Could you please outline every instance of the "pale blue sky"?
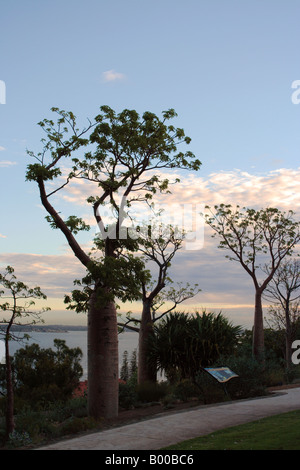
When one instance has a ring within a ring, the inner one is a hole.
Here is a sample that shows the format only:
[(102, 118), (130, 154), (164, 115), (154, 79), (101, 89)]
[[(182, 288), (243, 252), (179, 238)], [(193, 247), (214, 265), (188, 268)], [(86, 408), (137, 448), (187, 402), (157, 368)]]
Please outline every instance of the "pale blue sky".
[[(118, 111), (128, 107), (142, 113), (147, 110), (157, 113), (172, 107), (178, 112), (177, 126), (183, 127), (192, 140), (190, 148), (203, 163), (199, 176), (209, 182), (211, 175), (236, 171), (247, 172), (251, 177), (269, 177), (276, 169), (299, 170), (300, 107), (291, 102), (292, 82), (300, 79), (299, 44), (300, 0), (151, 0), (84, 0), (12, 0), (0, 2), (0, 79), (6, 83), (6, 104), (0, 104), (0, 181), (1, 195), (0, 254), (10, 253), (52, 255), (61, 253), (65, 242), (60, 234), (52, 232), (44, 221), (36, 187), (24, 181), (27, 162), (26, 148), (39, 151), (42, 134), (36, 123), (46, 117), (51, 117), (50, 108), (54, 106), (74, 112), (82, 122), (96, 115), (100, 105), (107, 104)], [(287, 184), (300, 176), (298, 171)]]

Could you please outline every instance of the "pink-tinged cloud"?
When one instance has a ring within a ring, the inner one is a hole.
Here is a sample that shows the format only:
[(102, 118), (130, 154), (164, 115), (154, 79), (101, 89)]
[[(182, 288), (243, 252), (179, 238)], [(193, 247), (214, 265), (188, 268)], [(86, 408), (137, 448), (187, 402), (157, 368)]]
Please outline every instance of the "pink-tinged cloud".
[(102, 77), (103, 75), (103, 80), (106, 82), (112, 82), (121, 81), (125, 79), (126, 77), (123, 73), (117, 72), (114, 70), (109, 70), (104, 72), (103, 71)]

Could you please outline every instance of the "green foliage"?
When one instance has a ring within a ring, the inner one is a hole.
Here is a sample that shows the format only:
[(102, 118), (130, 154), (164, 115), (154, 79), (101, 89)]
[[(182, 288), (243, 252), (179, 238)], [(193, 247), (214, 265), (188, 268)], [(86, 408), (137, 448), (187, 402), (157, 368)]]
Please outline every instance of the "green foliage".
[[(49, 308), (44, 309), (40, 312), (35, 312), (30, 309), (35, 305), (34, 299), (47, 299), (47, 297), (41, 290), (39, 286), (31, 288), (22, 281), (18, 281), (13, 267), (7, 266), (3, 274), (0, 273), (0, 284), (4, 290), (0, 290), (0, 298), (4, 293), (7, 299), (8, 298), (12, 301), (7, 301), (0, 305), (0, 311), (10, 313), (10, 319), (4, 319), (0, 322), (10, 325), (17, 322), (21, 317), (31, 316), (33, 324), (37, 320), (41, 321), (39, 318), (40, 313), (46, 310), (49, 310)], [(24, 301), (20, 306), (19, 302), (22, 300)]]
[(15, 393), (18, 398), (23, 400), (35, 407), (39, 407), (44, 403), (58, 401), (65, 401), (71, 397), (73, 391), (76, 387), (82, 374), (82, 368), (80, 364), (82, 353), (79, 348), (70, 349), (63, 340), (54, 339), (55, 350), (51, 349), (41, 349), (37, 344), (33, 344), (20, 349), (16, 352), (13, 360), (13, 364), (15, 383)]
[(170, 393), (170, 385), (166, 382), (152, 383), (154, 382), (144, 382), (137, 385), (137, 395), (139, 400), (143, 403), (156, 402), (161, 400)]
[(122, 408), (127, 409), (131, 409), (135, 407), (137, 405), (138, 401), (138, 395), (136, 389), (136, 383), (137, 381), (132, 378), (131, 380), (130, 380), (125, 383), (120, 383), (119, 386), (119, 406)]
[(127, 351), (124, 351), (122, 364), (120, 372), (120, 379), (126, 383), (119, 383), (119, 406), (125, 409), (129, 409), (133, 408), (137, 405), (138, 401), (137, 386), (137, 357), (136, 350), (134, 350), (131, 355), (130, 362), (129, 360)]
[(96, 291), (97, 302), (100, 306), (104, 303), (118, 299), (123, 302), (130, 301), (139, 300), (141, 296), (141, 283), (146, 281), (150, 275), (149, 271), (145, 269), (144, 261), (139, 258), (135, 258), (132, 254), (128, 254), (126, 258), (104, 257), (99, 261), (89, 263), (86, 276), (81, 280), (75, 280), (74, 284), (80, 287), (72, 291), (71, 295), (66, 295), (63, 302), (68, 305), (67, 309), (79, 312), (87, 312), (89, 308), (89, 302), (92, 292)]
[[(32, 409), (29, 405), (18, 411), (16, 418), (16, 425), (15, 430), (10, 436), (9, 442), (7, 444), (7, 448), (19, 448), (24, 446), (40, 444), (43, 440), (56, 439), (64, 436), (68, 434), (75, 434), (90, 429), (94, 429), (99, 423), (87, 416), (87, 406), (86, 399), (82, 398), (76, 398), (63, 403), (61, 402), (49, 403), (39, 410)], [(1, 423), (0, 425), (0, 435), (1, 433)]]
[[(199, 170), (201, 163), (190, 151), (178, 152), (177, 147), (181, 144), (189, 144), (191, 139), (185, 135), (183, 129), (170, 125), (169, 121), (177, 116), (174, 110), (170, 109), (162, 113), (162, 119), (150, 112), (146, 112), (141, 116), (134, 110), (125, 109), (118, 114), (108, 106), (101, 106), (100, 112), (86, 128), (79, 129), (76, 116), (72, 113), (56, 108), (51, 108), (57, 120), (46, 119), (39, 123), (46, 136), (42, 141), (43, 149), (37, 154), (32, 151), (27, 152), (36, 162), (27, 166), (27, 179), (37, 181), (42, 202), (48, 213), (46, 217), (52, 228), (58, 228), (63, 232), (75, 254), (88, 269), (88, 274), (82, 284), (87, 285), (88, 276), (97, 284), (99, 302), (117, 299), (133, 301), (137, 299), (142, 277), (145, 282), (149, 274), (141, 260), (131, 256), (138, 248), (136, 241), (128, 238), (122, 240), (123, 221), (133, 201), (148, 202), (156, 192), (168, 192), (169, 180), (162, 177), (161, 168), (180, 168), (188, 170)], [(97, 224), (104, 227), (99, 211), (103, 205), (108, 204), (115, 217), (116, 237), (108, 236), (95, 240), (94, 249), (102, 251), (102, 259), (93, 259), (90, 255), (86, 255), (72, 236), (83, 230), (89, 230), (89, 226), (80, 218), (73, 214), (63, 221), (59, 214), (49, 202), (49, 196), (61, 191), (75, 179), (89, 182), (91, 193), (87, 198), (87, 203), (92, 205), (93, 215)], [(83, 288), (81, 294), (78, 288), (72, 296), (66, 296), (66, 302), (70, 304), (69, 308), (81, 311), (87, 307), (86, 299), (91, 293), (91, 289)], [(51, 185), (48, 193), (46, 186), (46, 182), (60, 178), (55, 189)], [(71, 158), (72, 167), (66, 177), (62, 169), (70, 167), (64, 160)], [(122, 258), (119, 253), (127, 249), (126, 258)], [(122, 192), (122, 204), (117, 202)], [(76, 151), (81, 148), (80, 159)], [(87, 152), (81, 151), (88, 146)]]
[(228, 354), (233, 353), (238, 343), (238, 339), (241, 329), (239, 326), (233, 326), (221, 313), (217, 314), (203, 312), (202, 314), (196, 313), (195, 315), (180, 313), (176, 312), (167, 316), (161, 320), (154, 330), (156, 334), (150, 339), (149, 354), (149, 361), (157, 366), (158, 369), (164, 370), (166, 375), (171, 382), (175, 382), (182, 379), (195, 377), (200, 368), (211, 365), (223, 354)]
[(208, 207), (206, 207), (210, 212), (204, 215), (206, 223), (215, 231), (214, 236), (218, 235), (219, 239), (219, 248), (230, 251), (232, 255), (226, 256), (231, 260), (239, 261), (243, 267), (252, 277), (256, 276), (257, 269), (265, 266), (266, 260), (266, 255), (268, 255), (267, 266), (268, 273), (272, 275), (269, 280), (268, 276), (262, 285), (264, 289), (269, 282), (284, 257), (292, 254), (294, 248), (300, 239), (300, 222), (294, 220), (294, 211), (282, 212), (276, 208), (267, 208), (259, 210), (248, 208), (233, 207), (229, 204), (215, 205), (213, 210)]
[[(75, 216), (69, 216), (67, 220), (64, 221), (65, 225), (68, 227), (71, 232), (72, 233), (76, 235), (79, 231), (88, 231), (90, 230), (90, 226), (83, 221), (84, 220)], [(50, 216), (46, 216), (45, 218), (49, 223), (52, 228), (55, 229), (59, 228), (54, 218)]]
[(272, 450), (276, 451), (281, 450), (299, 450), (300, 418), (300, 410), (291, 412), (280, 414), (237, 426), (230, 427), (223, 430), (215, 431), (210, 434), (192, 439), (165, 448), (163, 449), (169, 451), (176, 450), (190, 452), (200, 450), (205, 451), (228, 450), (226, 451), (237, 450)]
[(191, 380), (187, 379), (184, 379), (180, 381), (174, 386), (173, 393), (174, 397), (184, 402), (188, 401), (192, 398), (199, 398), (200, 394), (199, 388)]

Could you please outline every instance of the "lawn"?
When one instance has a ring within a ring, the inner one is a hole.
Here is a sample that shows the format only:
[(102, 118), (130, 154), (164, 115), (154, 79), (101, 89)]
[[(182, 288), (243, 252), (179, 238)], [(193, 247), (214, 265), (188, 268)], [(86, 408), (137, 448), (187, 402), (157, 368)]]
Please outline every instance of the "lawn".
[(185, 441), (176, 445), (169, 446), (167, 449), (178, 450), (300, 450), (300, 410), (286, 413), (266, 418), (242, 425), (232, 427), (203, 436)]

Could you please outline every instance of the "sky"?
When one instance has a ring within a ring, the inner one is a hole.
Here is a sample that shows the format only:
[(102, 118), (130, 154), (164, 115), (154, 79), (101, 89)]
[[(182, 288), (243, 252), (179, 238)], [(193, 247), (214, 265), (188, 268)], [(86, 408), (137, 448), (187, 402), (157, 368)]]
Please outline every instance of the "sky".
[[(109, 0), (63, 1), (12, 0), (8, 2), (0, 0), (0, 189), (1, 193), (0, 242), (0, 269), (12, 264), (18, 278), (31, 285), (39, 285), (48, 297), (46, 304), (53, 309), (44, 316), (47, 323), (85, 324), (87, 317), (64, 310), (63, 297), (73, 288), (73, 280), (82, 277), (85, 272), (68, 247), (62, 234), (48, 227), (35, 183), (25, 182), (26, 167), (31, 161), (26, 150), (40, 151), (43, 134), (37, 122), (53, 116), (50, 109), (54, 106), (74, 113), (83, 124), (98, 114), (100, 105), (108, 105), (119, 112), (126, 108), (159, 114), (172, 107), (177, 111), (176, 125), (183, 128), (192, 139), (189, 148), (202, 163), (200, 171), (184, 173), (165, 203), (208, 204), (228, 203), (257, 208), (275, 206), (282, 210), (293, 210), (299, 214), (300, 148), (300, 96), (299, 25), (300, 3), (295, 0), (252, 0), (248, 2), (240, 0), (151, 0)], [(196, 297), (181, 306), (181, 310), (206, 309), (223, 312), (235, 324), (252, 327), (254, 292), (251, 280), (238, 264), (227, 261), (205, 226), (202, 245), (197, 249), (180, 251), (173, 260), (171, 275), (174, 281), (198, 283), (201, 291)], [(70, 215), (83, 210), (84, 187), (74, 186), (56, 203)], [(81, 241), (88, 246), (90, 240), (85, 236)], [(131, 305), (130, 309), (139, 311), (139, 305)]]

